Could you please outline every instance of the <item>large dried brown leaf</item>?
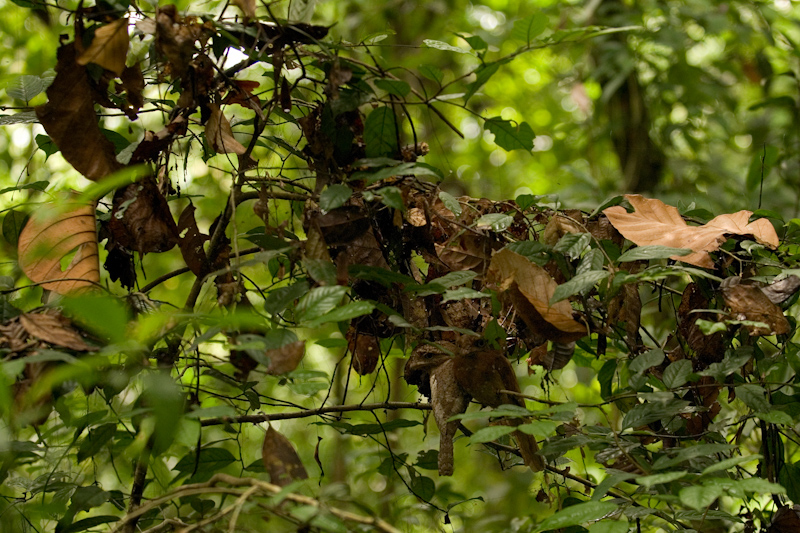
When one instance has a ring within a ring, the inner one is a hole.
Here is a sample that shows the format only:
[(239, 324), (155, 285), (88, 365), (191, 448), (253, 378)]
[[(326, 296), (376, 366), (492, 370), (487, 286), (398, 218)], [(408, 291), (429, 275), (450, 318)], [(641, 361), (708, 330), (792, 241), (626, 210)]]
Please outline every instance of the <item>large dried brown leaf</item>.
[(267, 430), (262, 448), (262, 459), (266, 470), (269, 474), (271, 482), (276, 485), (285, 486), (297, 480), (307, 479), (308, 475), (292, 443), (287, 438), (270, 426)]
[(744, 284), (739, 276), (734, 276), (725, 279), (721, 285), (722, 293), (726, 304), (731, 310), (735, 318), (739, 320), (745, 320), (764, 323), (767, 327), (748, 326), (748, 330), (751, 336), (757, 336), (788, 333), (791, 328), (781, 309), (775, 304), (771, 302), (768, 296), (756, 285)]
[(163, 252), (173, 248), (177, 240), (177, 228), (166, 201), (152, 177), (146, 177), (140, 181), (117, 190), (114, 196), (112, 214), (108, 225), (114, 240), (129, 250), (136, 251), (141, 254), (153, 252)]
[(185, 262), (195, 275), (201, 277), (205, 275), (209, 269), (204, 244), (209, 238), (209, 236), (200, 232), (194, 215), (195, 209), (194, 205), (190, 203), (181, 214), (178, 221), (177, 231), (178, 235), (182, 235), (179, 239), (179, 246)]
[(55, 68), (57, 74), (53, 82), (47, 90), (48, 102), (35, 109), (37, 117), (66, 160), (79, 172), (90, 180), (97, 181), (122, 168), (121, 164), (117, 161), (113, 144), (101, 132), (94, 109), (93, 92), (85, 68), (76, 62), (74, 42), (58, 48), (58, 62)]
[(551, 305), (550, 301), (555, 291), (557, 284), (546, 271), (526, 258), (508, 249), (503, 249), (492, 257), (487, 276), (487, 280), (501, 291), (508, 293), (517, 311), (533, 331), (549, 340), (564, 343), (576, 341), (587, 334), (587, 328), (573, 318), (572, 308), (568, 301), (564, 300)]
[(209, 104), (209, 108), (211, 113), (205, 129), (205, 135), (211, 147), (218, 153), (234, 153), (238, 155), (242, 155), (247, 151), (246, 147), (241, 144), (234, 138), (230, 124), (216, 104)]
[(256, 5), (255, 0), (234, 0), (234, 2), (242, 11), (245, 16), (250, 19), (255, 18), (255, 11)]
[(760, 219), (748, 224), (752, 212), (744, 210), (733, 214), (719, 215), (703, 226), (688, 226), (676, 208), (665, 204), (659, 200), (645, 198), (640, 195), (625, 195), (626, 198), (636, 211), (628, 214), (622, 206), (613, 206), (603, 211), (614, 227), (624, 236), (639, 246), (656, 245), (690, 249), (695, 252), (685, 256), (673, 256), (673, 259), (705, 268), (713, 268), (714, 264), (708, 253), (717, 250), (729, 234), (744, 235), (751, 235), (760, 243), (773, 248), (778, 247), (779, 239), (772, 225), (765, 219)]
[(266, 374), (277, 375), (284, 374), (295, 370), (305, 355), (305, 342), (303, 340), (290, 343), (280, 348), (276, 349), (267, 350), (265, 354), (270, 360), (270, 364), (266, 370)]
[[(66, 210), (54, 209), (42, 209), (35, 211), (22, 231), (18, 241), (19, 264), (24, 273), (34, 282), (41, 283), (44, 288), (62, 294), (84, 290), (96, 285), (100, 281), (97, 237), (96, 233), (94, 205), (68, 204)], [(76, 252), (68, 266), (62, 272), (61, 261), (73, 251)]]
[(56, 311), (47, 313), (25, 313), (20, 316), (20, 322), (29, 335), (56, 346), (63, 347), (82, 352), (94, 351), (98, 349), (88, 345), (65, 317)]
[(92, 44), (80, 56), (77, 60), (78, 64), (84, 66), (91, 62), (96, 64), (120, 76), (125, 69), (125, 65), (129, 44), (129, 38), (127, 30), (128, 19), (122, 18), (96, 29)]

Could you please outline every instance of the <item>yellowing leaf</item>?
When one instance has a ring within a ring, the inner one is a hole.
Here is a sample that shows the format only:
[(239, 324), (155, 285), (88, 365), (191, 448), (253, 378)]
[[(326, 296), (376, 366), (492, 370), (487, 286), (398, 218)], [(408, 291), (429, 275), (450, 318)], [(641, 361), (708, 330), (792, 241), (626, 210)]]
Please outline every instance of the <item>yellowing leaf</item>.
[(571, 305), (565, 299), (550, 306), (551, 299), (558, 285), (546, 271), (523, 256), (508, 249), (503, 249), (492, 257), (486, 280), (497, 287), (499, 291), (507, 293), (517, 312), (535, 333), (555, 342), (569, 343), (578, 340), (587, 334), (587, 327), (574, 319)]
[(752, 212), (744, 210), (733, 214), (720, 215), (703, 226), (689, 226), (675, 207), (667, 205), (656, 199), (648, 199), (638, 195), (625, 195), (626, 199), (636, 210), (628, 214), (622, 206), (613, 206), (603, 211), (615, 228), (625, 237), (640, 246), (657, 245), (692, 249), (694, 253), (684, 256), (672, 256), (673, 259), (705, 268), (713, 268), (713, 262), (708, 253), (714, 251), (725, 241), (728, 234), (751, 235), (760, 243), (773, 248), (778, 246), (779, 240), (772, 225), (766, 220), (762, 219), (747, 223)]
[(223, 114), (218, 106), (214, 104), (210, 104), (211, 115), (206, 125), (205, 134), (212, 148), (218, 153), (234, 153), (242, 156), (246, 152), (246, 148), (234, 138), (230, 124)]
[(84, 65), (92, 62), (120, 76), (124, 70), (129, 44), (129, 36), (127, 30), (128, 19), (122, 18), (96, 29), (92, 43), (77, 59), (77, 64)]
[[(95, 224), (95, 205), (70, 204), (67, 210), (41, 209), (35, 212), (21, 232), (18, 245), (19, 263), (22, 270), (32, 281), (41, 283), (44, 288), (61, 294), (65, 294), (89, 288), (98, 283), (100, 278), (99, 271), (98, 248)], [(75, 250), (75, 254), (68, 266), (62, 272), (61, 261)]]

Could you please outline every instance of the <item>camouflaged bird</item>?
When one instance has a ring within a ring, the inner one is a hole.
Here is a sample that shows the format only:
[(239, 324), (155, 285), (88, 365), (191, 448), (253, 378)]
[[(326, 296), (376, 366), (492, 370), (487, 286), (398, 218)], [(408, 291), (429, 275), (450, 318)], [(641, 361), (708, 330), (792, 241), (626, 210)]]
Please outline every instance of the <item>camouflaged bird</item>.
[[(430, 398), (435, 421), (440, 431), (440, 444), (438, 465), (439, 475), (446, 476), (453, 475), (453, 440), (459, 421), (448, 421), (452, 416), (464, 413), (472, 399), (485, 406), (496, 407), (506, 404), (525, 406), (521, 397), (500, 391), (520, 392), (514, 369), (501, 352), (490, 350), (479, 350), (461, 354), (453, 343), (441, 342), (437, 345), (420, 344), (414, 350), (405, 367), (404, 377), (408, 383), (417, 386), (421, 394)], [(515, 430), (513, 434), (518, 443), (523, 460), (532, 471), (544, 470), (543, 458), (538, 454), (538, 446), (534, 437)], [(504, 419), (499, 422), (506, 425), (518, 425), (525, 422), (520, 419)], [(457, 354), (451, 356), (446, 351)]]

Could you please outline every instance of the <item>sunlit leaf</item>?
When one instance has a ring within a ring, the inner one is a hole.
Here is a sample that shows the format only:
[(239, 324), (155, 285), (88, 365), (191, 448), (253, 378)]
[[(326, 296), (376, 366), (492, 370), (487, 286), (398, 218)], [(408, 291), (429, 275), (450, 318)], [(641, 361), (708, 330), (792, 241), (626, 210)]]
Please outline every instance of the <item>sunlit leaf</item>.
[(124, 70), (129, 44), (129, 37), (127, 32), (128, 18), (121, 18), (96, 29), (91, 45), (75, 61), (80, 65), (86, 65), (91, 62), (115, 73), (120, 76)]

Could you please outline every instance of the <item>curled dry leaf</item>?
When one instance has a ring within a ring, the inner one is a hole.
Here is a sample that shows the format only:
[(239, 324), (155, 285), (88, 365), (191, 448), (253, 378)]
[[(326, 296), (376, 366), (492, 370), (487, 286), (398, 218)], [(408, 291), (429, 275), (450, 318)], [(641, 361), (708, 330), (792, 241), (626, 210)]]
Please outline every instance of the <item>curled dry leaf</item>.
[[(100, 279), (94, 205), (67, 204), (66, 209), (42, 209), (35, 211), (22, 231), (18, 241), (19, 264), (24, 273), (33, 281), (42, 284), (43, 288), (62, 294), (88, 289), (98, 283)], [(75, 254), (66, 269), (62, 270), (60, 262), (74, 250)]]
[(55, 68), (57, 74), (53, 82), (47, 90), (48, 102), (36, 108), (36, 114), (41, 123), (66, 160), (79, 172), (90, 180), (98, 181), (123, 167), (117, 160), (114, 145), (101, 133), (94, 107), (93, 90), (87, 75), (86, 68), (76, 63), (74, 42), (58, 48), (58, 62)]
[(141, 254), (153, 252), (164, 252), (174, 247), (177, 239), (177, 228), (166, 201), (154, 179), (148, 176), (140, 181), (117, 190), (114, 196), (112, 214), (109, 223), (109, 228), (115, 241), (129, 250), (135, 251)]
[(766, 294), (770, 301), (776, 304), (779, 304), (787, 300), (799, 290), (800, 290), (800, 277), (792, 275), (774, 282), (767, 286), (760, 289)]
[(256, 17), (255, 10), (256, 7), (255, 0), (234, 0), (234, 2), (242, 11), (245, 17), (252, 19)]
[(97, 348), (88, 345), (77, 331), (72, 326), (68, 319), (55, 310), (45, 313), (25, 313), (19, 316), (20, 323), (29, 335), (51, 344), (81, 352), (95, 351)]
[(205, 129), (205, 135), (211, 147), (218, 153), (234, 153), (238, 155), (242, 155), (247, 151), (246, 147), (241, 144), (234, 138), (230, 124), (216, 104), (209, 104), (211, 113)]
[(717, 250), (729, 234), (744, 235), (752, 235), (758, 242), (771, 248), (778, 247), (779, 240), (773, 226), (765, 218), (748, 223), (752, 212), (744, 210), (733, 214), (719, 215), (703, 226), (688, 226), (675, 207), (667, 205), (656, 199), (648, 199), (638, 195), (625, 195), (626, 198), (636, 211), (628, 214), (622, 206), (613, 206), (603, 211), (614, 227), (624, 236), (639, 246), (656, 245), (690, 249), (695, 252), (685, 256), (672, 256), (673, 259), (705, 268), (713, 268), (714, 264), (708, 253)]
[(297, 480), (309, 478), (307, 472), (291, 442), (271, 426), (267, 430), (262, 448), (262, 460), (272, 483), (281, 486), (285, 486)]
[(103, 26), (97, 29), (91, 44), (77, 59), (78, 64), (84, 66), (91, 62), (96, 64), (119, 75), (123, 73), (129, 46), (129, 38), (127, 30), (128, 18), (121, 18)]
[(756, 285), (744, 284), (739, 276), (732, 276), (724, 280), (720, 287), (722, 291), (723, 298), (737, 320), (745, 320), (765, 323), (768, 328), (751, 326), (747, 328), (751, 336), (776, 335), (788, 333), (791, 328), (781, 309), (776, 304), (772, 303), (767, 295)]
[(555, 291), (557, 284), (546, 271), (526, 258), (508, 249), (503, 249), (492, 257), (487, 276), (487, 281), (509, 296), (512, 303), (525, 322), (534, 332), (554, 342), (569, 343), (578, 340), (587, 334), (587, 328), (573, 318), (572, 307), (565, 299), (550, 306), (550, 301)]
[(376, 336), (358, 331), (355, 327), (351, 326), (347, 333), (348, 349), (352, 355), (352, 368), (360, 375), (365, 375), (370, 374), (376, 369), (380, 356), (380, 349), (379, 340)]
[(305, 352), (305, 342), (303, 340), (290, 343), (278, 349), (267, 350), (265, 354), (270, 360), (269, 366), (266, 370), (266, 374), (277, 375), (284, 374), (295, 370), (304, 356)]

